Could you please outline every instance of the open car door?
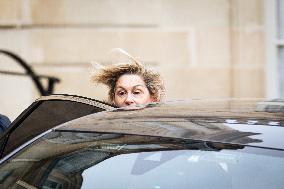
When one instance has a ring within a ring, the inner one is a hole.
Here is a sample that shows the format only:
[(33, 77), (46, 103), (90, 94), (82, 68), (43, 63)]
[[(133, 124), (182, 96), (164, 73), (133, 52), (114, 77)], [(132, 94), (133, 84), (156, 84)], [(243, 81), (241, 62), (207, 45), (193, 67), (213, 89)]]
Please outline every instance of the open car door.
[(67, 95), (52, 95), (50, 96), (44, 96), (40, 98), (33, 103), (22, 113), (13, 121), (9, 127), (1, 136), (1, 149), (0, 147), (1, 152), (0, 156), (2, 160), (2, 158), (15, 150), (26, 142), (31, 140), (38, 136), (41, 136), (42, 134), (58, 125), (83, 116), (107, 110), (111, 110), (115, 108), (107, 103), (83, 97)]

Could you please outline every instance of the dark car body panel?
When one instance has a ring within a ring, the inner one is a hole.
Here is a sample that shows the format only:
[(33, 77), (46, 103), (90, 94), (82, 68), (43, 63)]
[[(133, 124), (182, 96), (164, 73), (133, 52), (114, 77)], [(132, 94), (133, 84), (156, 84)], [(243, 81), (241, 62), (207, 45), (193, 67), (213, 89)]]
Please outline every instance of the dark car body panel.
[(214, 101), (197, 100), (190, 102), (177, 102), (153, 105), (149, 107), (133, 110), (124, 110), (118, 109), (115, 111), (101, 112), (97, 114), (88, 115), (58, 126), (55, 130), (62, 131), (108, 132), (152, 136), (180, 138), (236, 144), (248, 145), (279, 149), (284, 149), (284, 117), (284, 112), (265, 112), (258, 109), (259, 100), (235, 101), (230, 100)]

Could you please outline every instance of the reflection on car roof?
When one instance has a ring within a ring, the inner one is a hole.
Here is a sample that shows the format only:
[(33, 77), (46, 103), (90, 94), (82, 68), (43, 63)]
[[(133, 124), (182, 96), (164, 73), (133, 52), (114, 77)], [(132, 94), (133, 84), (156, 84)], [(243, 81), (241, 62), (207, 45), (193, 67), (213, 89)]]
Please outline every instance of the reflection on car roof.
[[(271, 148), (284, 149), (284, 141), (283, 137), (278, 138), (283, 142), (273, 142), (277, 136), (284, 135), (284, 127), (278, 127), (284, 125), (284, 112), (270, 112), (260, 111), (257, 107), (261, 100), (229, 100), (200, 100), (186, 101), (170, 102), (158, 104), (151, 104), (147, 107), (133, 110), (120, 108), (113, 111), (107, 111), (85, 116), (81, 118), (62, 124), (54, 129), (60, 131), (120, 133), (153, 136), (157, 136), (179, 138), (186, 138), (198, 140), (238, 144), (248, 145)], [(268, 133), (266, 126), (270, 126)]]

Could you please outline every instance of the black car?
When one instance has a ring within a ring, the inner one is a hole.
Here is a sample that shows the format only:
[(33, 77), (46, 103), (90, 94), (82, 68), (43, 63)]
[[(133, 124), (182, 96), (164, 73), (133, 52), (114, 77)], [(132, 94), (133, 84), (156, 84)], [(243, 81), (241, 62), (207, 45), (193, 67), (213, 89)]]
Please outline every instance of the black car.
[(102, 102), (81, 97), (57, 95), (41, 98), (34, 103), (14, 121), (10, 127), (1, 137), (0, 188), (41, 188), (45, 189), (110, 188), (172, 189), (193, 188), (240, 188), (275, 189), (284, 188), (284, 115), (282, 102), (275, 102), (259, 100), (239, 100), (235, 99), (178, 101), (153, 104), (133, 109), (125, 108), (116, 108)]

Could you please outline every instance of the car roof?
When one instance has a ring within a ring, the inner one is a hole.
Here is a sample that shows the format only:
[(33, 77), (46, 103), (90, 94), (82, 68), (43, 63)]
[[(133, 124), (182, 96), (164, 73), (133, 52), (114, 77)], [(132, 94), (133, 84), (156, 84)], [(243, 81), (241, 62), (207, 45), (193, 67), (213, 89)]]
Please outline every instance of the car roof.
[(60, 125), (54, 129), (55, 131), (86, 132), (95, 132), (118, 133), (153, 136), (191, 139), (196, 140), (236, 144), (275, 149), (284, 149), (284, 112), (282, 111), (283, 103), (278, 101), (265, 100), (261, 99), (211, 99), (207, 100), (174, 101), (168, 102), (151, 104), (146, 107), (137, 107), (133, 109), (129, 108), (121, 108), (97, 113), (85, 116), (65, 123)]

